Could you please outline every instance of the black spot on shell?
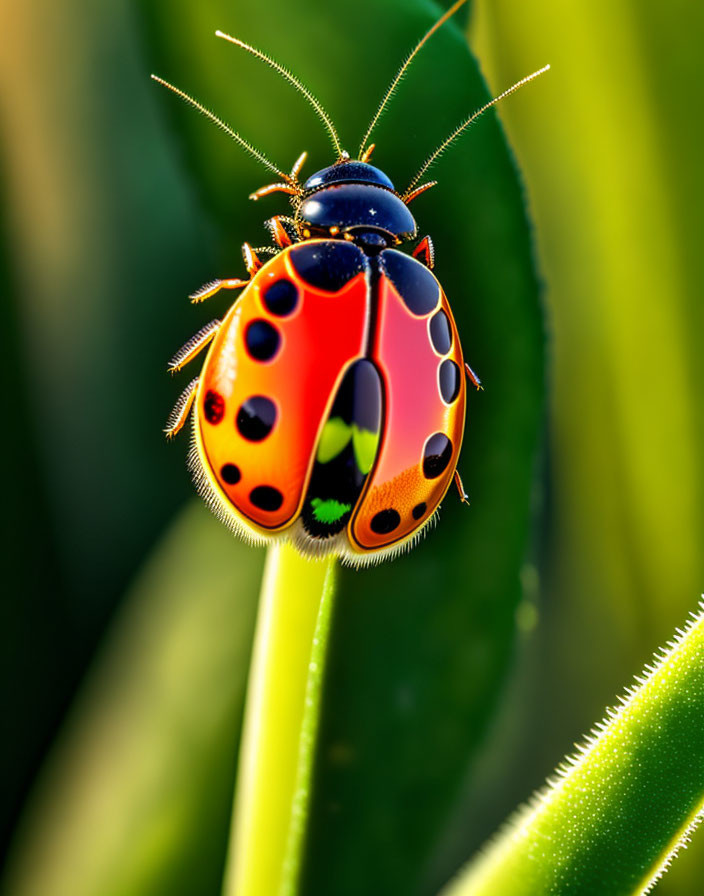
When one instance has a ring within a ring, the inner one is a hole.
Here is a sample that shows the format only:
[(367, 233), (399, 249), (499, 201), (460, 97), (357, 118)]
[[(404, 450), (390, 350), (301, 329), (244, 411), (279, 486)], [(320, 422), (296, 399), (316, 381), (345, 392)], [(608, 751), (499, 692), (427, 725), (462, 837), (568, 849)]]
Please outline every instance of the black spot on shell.
[(439, 387), (442, 398), (448, 405), (455, 401), (459, 394), (461, 381), (461, 374), (458, 366), (454, 361), (447, 359), (440, 364), (439, 373)]
[(208, 422), (214, 425), (218, 424), (222, 421), (225, 411), (225, 401), (222, 395), (213, 390), (207, 390), (204, 400), (203, 407), (205, 417)]
[(412, 509), (412, 515), (415, 520), (422, 518), (426, 511), (427, 507), (426, 502), (421, 502)]
[(262, 296), (265, 307), (274, 315), (278, 317), (284, 317), (290, 315), (295, 309), (298, 303), (299, 297), (299, 293), (295, 284), (287, 279), (280, 279), (267, 287)]
[(415, 259), (396, 250), (388, 249), (382, 252), (380, 256), (382, 272), (389, 278), (407, 307), (414, 315), (423, 316), (436, 308), (440, 299), (440, 291), (438, 282), (428, 268)]
[(221, 479), (226, 483), (230, 485), (237, 484), (241, 478), (241, 473), (238, 467), (235, 464), (227, 463), (222, 466), (220, 473)]
[(365, 257), (362, 251), (352, 243), (339, 240), (331, 240), (322, 242), (304, 243), (291, 250), (290, 257), (296, 271), (305, 282), (317, 288), (335, 293), (366, 267)]
[(267, 361), (272, 359), (280, 348), (281, 336), (277, 329), (265, 319), (257, 319), (252, 321), (247, 325), (244, 338), (247, 350), (251, 357), (258, 361)]
[(375, 514), (370, 523), (371, 530), (378, 534), (388, 534), (397, 528), (400, 523), (400, 515), (395, 509), (391, 508), (380, 511)]
[(276, 406), (270, 399), (263, 396), (251, 396), (241, 406), (236, 417), (236, 426), (241, 435), (249, 441), (258, 442), (266, 438), (271, 431), (276, 421), (277, 413)]
[(448, 353), (452, 345), (452, 332), (449, 320), (444, 310), (441, 309), (431, 318), (429, 328), (431, 341), (435, 349), (440, 355), (444, 355)]
[(450, 462), (452, 454), (452, 444), (449, 438), (443, 433), (436, 433), (427, 440), (425, 446), (423, 460), (423, 473), (426, 478), (431, 479), (439, 477), (447, 468)]
[(279, 490), (271, 486), (263, 485), (254, 488), (250, 493), (249, 497), (252, 504), (259, 509), (270, 512), (276, 511), (282, 506), (283, 500), (283, 495)]

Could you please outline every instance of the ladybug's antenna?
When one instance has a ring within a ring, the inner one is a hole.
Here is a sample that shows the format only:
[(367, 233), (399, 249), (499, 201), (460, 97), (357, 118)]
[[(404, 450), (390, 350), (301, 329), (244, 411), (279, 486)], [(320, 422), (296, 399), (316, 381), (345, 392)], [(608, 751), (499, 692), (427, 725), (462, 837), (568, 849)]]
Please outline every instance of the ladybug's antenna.
[(217, 30), (215, 35), (245, 50), (264, 62), (276, 71), (296, 89), (300, 92), (315, 111), (328, 132), (336, 152), (338, 160), (344, 159), (345, 154), (342, 149), (337, 131), (333, 123), (317, 98), (290, 72), (270, 57), (253, 47), (236, 38)]
[(433, 34), (460, 8), (465, 4), (468, 0), (457, 0), (427, 32), (404, 61), (384, 95), (369, 125), (359, 148), (358, 157), (361, 161), (372, 132), (403, 77), (416, 55)]
[(238, 143), (245, 151), (287, 183), (292, 183), (291, 177), (278, 168), (265, 156), (214, 114), (188, 94), (156, 75), (152, 74), (151, 78), (177, 95), (196, 109)]
[(470, 125), (474, 121), (486, 111), (500, 101), (550, 69), (550, 64), (523, 78), (486, 104), (461, 123), (437, 148), (426, 160), (411, 181), (401, 198), (407, 202), (413, 193), (413, 189), (430, 167), (438, 158)]

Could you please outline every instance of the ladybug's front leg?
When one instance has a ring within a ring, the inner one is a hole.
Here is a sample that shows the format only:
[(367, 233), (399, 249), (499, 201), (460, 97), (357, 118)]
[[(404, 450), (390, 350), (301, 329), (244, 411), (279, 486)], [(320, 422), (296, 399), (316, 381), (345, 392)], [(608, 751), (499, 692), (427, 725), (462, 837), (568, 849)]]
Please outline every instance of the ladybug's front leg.
[[(231, 278), (211, 281), (189, 296), (192, 303), (196, 304), (204, 301), (214, 295), (222, 289), (238, 289), (248, 285), (250, 279)], [(256, 253), (249, 244), (245, 242), (242, 247), (243, 258), (250, 278), (258, 271), (262, 264)]]
[(417, 259), (432, 271), (434, 265), (434, 247), (431, 239), (429, 236), (425, 236), (414, 249), (412, 253), (412, 256)]

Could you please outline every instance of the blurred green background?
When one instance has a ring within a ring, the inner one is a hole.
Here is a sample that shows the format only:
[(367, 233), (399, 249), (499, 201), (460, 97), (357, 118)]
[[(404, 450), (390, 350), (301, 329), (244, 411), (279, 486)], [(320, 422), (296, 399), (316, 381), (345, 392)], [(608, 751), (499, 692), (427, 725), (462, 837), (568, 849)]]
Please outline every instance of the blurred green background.
[[(519, 180), (495, 119), (487, 115), (435, 170), (441, 184), (413, 207), (422, 229), (435, 238), (439, 274), (456, 310), (468, 358), (487, 383), (486, 393), (470, 399), (470, 425), (461, 467), (473, 503), (468, 511), (448, 500), (440, 525), (410, 557), (368, 573), (344, 573), (338, 601), (303, 892), (432, 894), (537, 785), (695, 605), (704, 583), (702, 318), (704, 178), (700, 161), (703, 12), (693, 4), (479, 1), (426, 48), (378, 132), (376, 160), (402, 187), (428, 151), (486, 94), (465, 48), (467, 39), (494, 94), (548, 61), (553, 71), (502, 106), (499, 114), (522, 175)], [(224, 860), (246, 672), (263, 554), (240, 545), (194, 500), (184, 465), (186, 439), (166, 447), (159, 430), (180, 387), (165, 375), (165, 361), (183, 341), (226, 306), (193, 310), (185, 295), (214, 276), (240, 276), (239, 244), (264, 240), (260, 222), (280, 208), (245, 200), (268, 176), (221, 135), (147, 79), (153, 69), (210, 104), (284, 168), (310, 149), (309, 173), (330, 161), (323, 133), (302, 101), (264, 69), (212, 36), (218, 26), (262, 48), (293, 69), (325, 103), (352, 150), (396, 65), (438, 13), (435, 3), (363, 0), (342, 10), (317, 0), (207, 2), (38, 0), (6, 10), (0, 69), (2, 347), (5, 393), (2, 638), (1, 840), (9, 856), (3, 891), (8, 894), (217, 894)], [(697, 839), (659, 888), (665, 894), (697, 893), (704, 855)], [(531, 237), (543, 290), (540, 298), (531, 259)]]

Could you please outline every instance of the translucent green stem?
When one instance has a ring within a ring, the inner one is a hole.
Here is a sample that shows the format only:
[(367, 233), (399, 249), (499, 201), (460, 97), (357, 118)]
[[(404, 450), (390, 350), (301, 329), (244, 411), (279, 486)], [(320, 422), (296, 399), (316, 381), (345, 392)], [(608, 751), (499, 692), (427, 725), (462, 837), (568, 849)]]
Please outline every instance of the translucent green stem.
[(324, 665), (334, 593), (334, 561), (307, 561), (288, 545), (271, 547), (264, 574), (248, 688), (229, 853), (223, 890), (224, 896), (293, 896), (296, 890), (308, 803)]

